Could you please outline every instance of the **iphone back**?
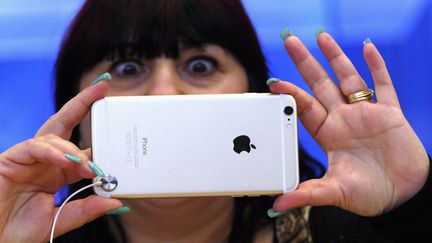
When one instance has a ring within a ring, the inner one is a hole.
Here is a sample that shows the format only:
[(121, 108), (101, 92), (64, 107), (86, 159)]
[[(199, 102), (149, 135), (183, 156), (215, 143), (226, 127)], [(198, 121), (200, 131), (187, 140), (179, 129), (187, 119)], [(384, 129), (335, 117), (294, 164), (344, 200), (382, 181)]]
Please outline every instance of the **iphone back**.
[(123, 198), (206, 196), (243, 196), (276, 195), (293, 190), (298, 186), (299, 177), (296, 105), (294, 99), (288, 95), (247, 93), (242, 94), (192, 95), (156, 96), (131, 96), (107, 97), (94, 103), (91, 110), (93, 162), (99, 166), (106, 174), (115, 177), (117, 182), (114, 189), (107, 190), (98, 186), (93, 189), (100, 196)]

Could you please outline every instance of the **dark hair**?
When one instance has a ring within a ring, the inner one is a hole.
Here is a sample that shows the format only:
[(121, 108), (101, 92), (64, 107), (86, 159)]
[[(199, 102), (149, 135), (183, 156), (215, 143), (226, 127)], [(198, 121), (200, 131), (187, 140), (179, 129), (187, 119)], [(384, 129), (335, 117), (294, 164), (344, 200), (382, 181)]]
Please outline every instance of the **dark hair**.
[[(240, 0), (119, 0), (87, 0), (73, 22), (64, 39), (56, 62), (55, 71), (56, 88), (55, 93), (56, 109), (60, 109), (68, 100), (78, 93), (79, 87), (79, 81), (84, 73), (103, 60), (119, 56), (137, 55), (149, 59), (164, 55), (175, 58), (179, 55), (179, 43), (191, 47), (201, 47), (206, 44), (217, 44), (233, 55), (246, 71), (250, 92), (269, 92), (268, 88), (265, 82), (268, 77), (268, 68), (254, 29)], [(261, 225), (267, 225), (272, 222), (266, 215), (266, 210), (272, 206), (273, 198), (269, 197), (258, 197), (254, 198), (235, 198), (235, 213), (232, 231), (230, 237), (230, 242), (251, 242), (257, 229)], [(104, 216), (95, 221), (59, 238), (58, 242), (112, 242), (112, 237), (107, 233), (108, 223)], [(300, 168), (302, 179), (321, 176), (323, 167), (300, 148), (300, 158), (302, 162)], [(79, 134), (75, 128), (71, 140), (76, 143), (79, 141)], [(89, 181), (83, 181), (71, 186), (72, 192)], [(122, 230), (118, 219), (114, 218), (114, 222)], [(95, 232), (103, 232), (103, 237)]]

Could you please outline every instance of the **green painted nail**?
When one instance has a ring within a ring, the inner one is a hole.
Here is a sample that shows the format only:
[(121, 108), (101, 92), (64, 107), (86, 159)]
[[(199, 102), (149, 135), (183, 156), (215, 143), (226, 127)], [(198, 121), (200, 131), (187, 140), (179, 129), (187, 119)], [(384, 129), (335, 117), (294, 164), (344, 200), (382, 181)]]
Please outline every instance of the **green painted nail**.
[(316, 37), (317, 37), (321, 34), (326, 32), (321, 26), (315, 33)]
[(289, 37), (293, 35), (289, 29), (288, 28), (284, 28), (280, 33), (280, 38), (281, 36), (282, 40), (285, 40)]
[(369, 43), (372, 43), (370, 39), (371, 38), (368, 38), (363, 41), (363, 45), (365, 45)]
[(118, 208), (117, 209), (111, 210), (105, 213), (105, 215), (115, 215), (124, 214), (130, 212), (130, 208), (126, 206)]
[(272, 83), (277, 82), (281, 81), (280, 80), (276, 78), (269, 78), (266, 82), (269, 87), (270, 87)]
[(93, 162), (89, 161), (88, 164), (89, 168), (98, 176), (101, 177), (105, 177), (105, 175), (101, 168), (94, 164)]
[(67, 159), (73, 162), (77, 163), (81, 163), (81, 159), (75, 156), (68, 154), (64, 154)]
[(100, 82), (101, 81), (106, 80), (110, 80), (112, 79), (111, 75), (107, 72), (105, 73), (104, 73), (91, 82), (91, 85), (94, 85)]
[(279, 212), (274, 212), (272, 208), (267, 210), (267, 215), (271, 218), (279, 217), (280, 216), (285, 214), (290, 210), (287, 210)]

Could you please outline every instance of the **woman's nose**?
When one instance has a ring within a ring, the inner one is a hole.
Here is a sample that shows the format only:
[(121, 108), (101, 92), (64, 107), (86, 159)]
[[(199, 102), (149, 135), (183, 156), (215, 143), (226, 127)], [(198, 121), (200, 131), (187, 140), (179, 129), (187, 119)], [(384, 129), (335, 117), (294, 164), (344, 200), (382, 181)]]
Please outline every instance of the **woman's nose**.
[(150, 83), (148, 93), (148, 95), (171, 95), (182, 94), (179, 84), (181, 84), (181, 78), (177, 71), (177, 69), (174, 61), (170, 59), (166, 58), (159, 58), (155, 63), (154, 68), (152, 74), (150, 78)]

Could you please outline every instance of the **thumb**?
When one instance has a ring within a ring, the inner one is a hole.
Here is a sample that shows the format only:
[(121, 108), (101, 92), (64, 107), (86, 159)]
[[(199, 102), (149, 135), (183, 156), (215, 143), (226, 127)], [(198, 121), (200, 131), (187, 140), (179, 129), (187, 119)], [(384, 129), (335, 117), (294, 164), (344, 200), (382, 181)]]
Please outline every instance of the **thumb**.
[[(62, 210), (57, 221), (55, 228), (54, 237), (57, 237), (82, 226), (85, 224), (90, 222), (105, 214), (107, 211), (122, 207), (123, 206), (122, 202), (116, 199), (112, 199), (100, 197), (95, 195), (92, 195), (84, 199), (75, 200), (66, 204)], [(48, 242), (50, 236), (48, 234)]]
[(287, 193), (277, 197), (275, 201), (273, 206), (274, 210), (280, 212), (289, 209), (305, 206), (316, 206), (331, 205), (338, 206), (340, 201), (341, 195), (342, 194), (338, 186), (334, 183), (329, 182), (329, 180), (324, 178), (320, 179), (314, 179), (306, 181), (300, 184), (298, 188), (294, 191)]

